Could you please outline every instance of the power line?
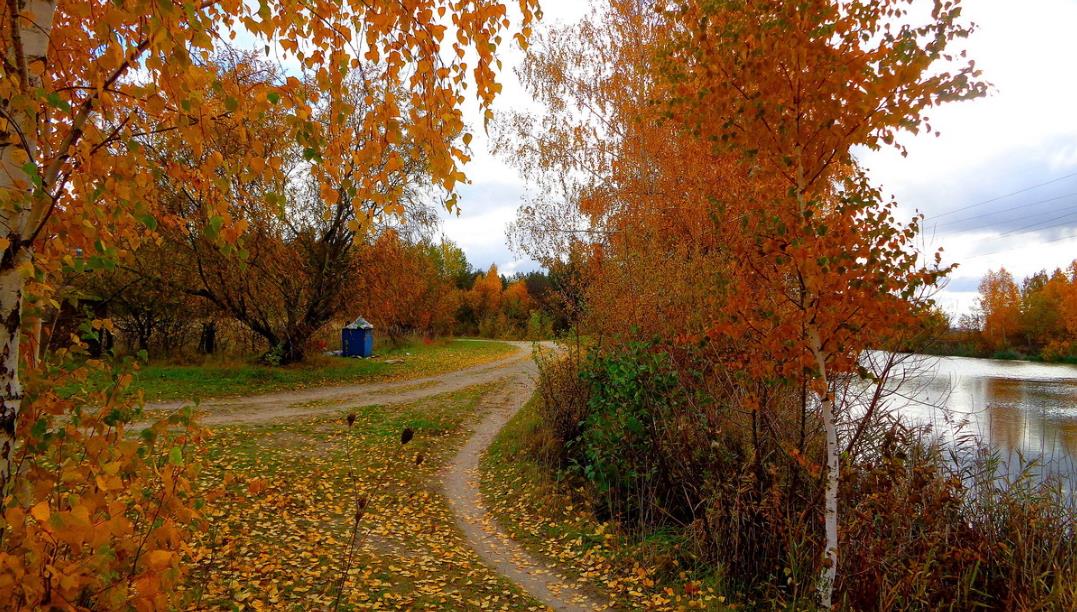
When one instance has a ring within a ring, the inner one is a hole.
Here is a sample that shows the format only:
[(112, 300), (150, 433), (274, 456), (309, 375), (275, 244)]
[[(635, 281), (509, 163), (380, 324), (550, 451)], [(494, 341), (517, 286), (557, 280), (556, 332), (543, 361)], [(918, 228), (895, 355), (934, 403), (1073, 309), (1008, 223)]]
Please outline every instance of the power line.
[[(1017, 234), (1023, 233), (1026, 231), (1030, 231), (1038, 225), (1049, 224), (1072, 216), (1077, 213), (1072, 211), (1065, 214), (1045, 220), (1028, 224), (999, 235), (997, 238), (1002, 238)], [(1054, 229), (1055, 226), (1049, 226), (1045, 228), (1039, 228), (1039, 231), (1050, 229)], [(1056, 227), (1061, 227), (1066, 224), (1061, 224)]]
[(1070, 178), (1077, 177), (1077, 171), (1048, 181), (1023, 188), (1016, 191), (978, 202), (944, 212), (934, 216), (933, 219), (937, 219), (943, 217), (959, 212), (987, 204), (1023, 193), (1048, 185), (1062, 181)]
[[(1007, 252), (1026, 247), (1010, 247), (1001, 249), (964, 258), (966, 260), (974, 259)], [(1073, 234), (1037, 243), (1037, 245), (1048, 244), (1065, 240), (1073, 239), (1077, 239), (1077, 234)]]
[[(984, 213), (949, 221), (945, 221), (935, 225), (939, 228), (951, 226), (968, 221), (973, 221), (979, 219), (1013, 211), (1020, 210), (1046, 203), (1052, 202), (1072, 197), (1077, 196), (1077, 192), (1073, 192), (1067, 194), (1023, 204), (1000, 210)], [(964, 228), (967, 230), (972, 229), (976, 229), (981, 226), (970, 228)]]

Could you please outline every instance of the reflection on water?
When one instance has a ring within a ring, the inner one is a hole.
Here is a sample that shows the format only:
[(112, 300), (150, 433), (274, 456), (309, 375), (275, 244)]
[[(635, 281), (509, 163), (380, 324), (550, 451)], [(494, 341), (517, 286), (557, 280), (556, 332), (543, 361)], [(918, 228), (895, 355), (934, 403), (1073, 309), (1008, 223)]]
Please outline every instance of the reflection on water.
[(930, 424), (935, 432), (946, 438), (973, 436), (999, 450), (1015, 466), (1020, 455), (1027, 460), (1038, 459), (1043, 466), (1041, 472), (1061, 475), (1067, 479), (1071, 491), (1077, 481), (1077, 366), (1010, 361), (912, 355), (899, 366), (898, 378), (903, 381), (892, 403), (901, 413), (920, 423)]

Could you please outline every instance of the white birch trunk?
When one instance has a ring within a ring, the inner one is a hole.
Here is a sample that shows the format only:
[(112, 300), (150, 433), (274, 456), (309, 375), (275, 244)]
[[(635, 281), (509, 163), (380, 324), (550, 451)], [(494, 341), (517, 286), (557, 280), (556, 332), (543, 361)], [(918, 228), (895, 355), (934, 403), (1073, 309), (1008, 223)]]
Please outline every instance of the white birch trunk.
[[(38, 115), (34, 110), (11, 109), (5, 101), (0, 101), (10, 122), (4, 128), (0, 144), (0, 200), (8, 203), (0, 213), (0, 238), (8, 241), (0, 256), (0, 499), (6, 494), (13, 478), (13, 455), (16, 437), (15, 430), (23, 396), (19, 370), (23, 291), (26, 279), (24, 265), (32, 260), (32, 251), (27, 241), (36, 228), (30, 227), (34, 201), (30, 178), (23, 168), (27, 158), (39, 162), (37, 149)], [(16, 67), (21, 87), (29, 95), (42, 85), (41, 77), (47, 60), (48, 41), (55, 8), (54, 0), (3, 0), (7, 3), (2, 24), (5, 56)]]
[(820, 575), (818, 589), (819, 604), (824, 609), (828, 610), (832, 608), (833, 589), (836, 580), (839, 548), (838, 535), (838, 501), (840, 460), (833, 397), (829, 387), (826, 365), (826, 355), (823, 350), (820, 335), (814, 326), (808, 328), (809, 341), (825, 391), (820, 401), (826, 441), (827, 470), (825, 492), (825, 549), (826, 565)]

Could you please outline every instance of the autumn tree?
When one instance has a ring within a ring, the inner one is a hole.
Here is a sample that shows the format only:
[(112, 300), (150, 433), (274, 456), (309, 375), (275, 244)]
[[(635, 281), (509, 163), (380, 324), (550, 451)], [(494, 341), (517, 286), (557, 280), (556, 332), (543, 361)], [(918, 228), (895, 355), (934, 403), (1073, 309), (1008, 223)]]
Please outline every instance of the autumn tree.
[(496, 315), (501, 306), (502, 299), (503, 283), (495, 264), (492, 264), (486, 272), (476, 277), (474, 283), (466, 297), (467, 303), (477, 322), (481, 322), (485, 318)]
[(347, 305), (342, 312), (350, 319), (362, 316), (388, 335), (391, 340), (398, 341), (410, 334), (433, 336), (451, 332), (455, 322), (455, 316), (462, 300), (462, 293), (456, 286), (456, 277), (466, 265), (466, 260), (456, 260), (456, 265), (446, 265), (444, 255), (463, 255), (458, 247), (448, 242), (435, 244), (427, 240), (411, 241), (391, 230), (382, 233), (374, 240), (357, 248), (355, 255), (356, 275), (346, 291)]
[(428, 255), (435, 264), (441, 277), (451, 279), (458, 289), (468, 289), (473, 279), (473, 269), (464, 252), (458, 245), (446, 239), (437, 242), (429, 241), (424, 242), (427, 248)]
[[(398, 143), (385, 150), (381, 159), (365, 158), (370, 143), (363, 128), (374, 105), (370, 92), (384, 77), (374, 70), (368, 74), (358, 70), (349, 82), (349, 93), (344, 97), (355, 113), (341, 127), (352, 131), (347, 140), (352, 152), (339, 179), (314, 180), (310, 152), (286, 140), (278, 107), (267, 110), (260, 123), (242, 126), (286, 179), (268, 182), (253, 174), (232, 179), (228, 206), (222, 211), (213, 206), (197, 182), (165, 180), (160, 188), (161, 233), (171, 245), (181, 268), (197, 271), (190, 286), (176, 289), (202, 297), (264, 339), (267, 359), (277, 364), (302, 360), (308, 340), (344, 308), (349, 285), (353, 283), (356, 271), (352, 245), (365, 234), (401, 224), (414, 234), (431, 227), (435, 216), (422, 146), (401, 130), (379, 135)], [(246, 53), (223, 56), (220, 78), (255, 88), (277, 80), (278, 70)], [(203, 143), (200, 163), (215, 157), (231, 164), (247, 147), (237, 135), (238, 127), (220, 119), (214, 134)], [(196, 157), (187, 144), (162, 135), (144, 143), (160, 157), (160, 163)], [(394, 175), (364, 201), (357, 200), (360, 177), (394, 164)], [(222, 213), (245, 230), (241, 236), (226, 236), (227, 248), (221, 248)], [(314, 121), (328, 128), (327, 108), (315, 106)], [(343, 135), (337, 145), (345, 146)]]
[(983, 315), (983, 336), (989, 348), (995, 350), (1007, 349), (1015, 339), (1020, 326), (1021, 304), (1021, 297), (1018, 287), (1011, 274), (1004, 267), (996, 271), (988, 271), (979, 284), (980, 298), (978, 306)]
[(938, 104), (982, 95), (985, 88), (971, 62), (962, 65), (947, 48), (953, 40), (966, 37), (972, 29), (959, 21), (960, 3), (937, 3), (930, 17), (921, 17), (909, 0), (878, 2), (840, 2), (821, 0), (795, 4), (766, 0), (730, 4), (688, 1), (663, 2), (662, 11), (679, 26), (661, 67), (669, 77), (663, 94), (671, 115), (717, 149), (735, 153), (758, 181), (773, 181), (782, 187), (755, 197), (730, 212), (744, 232), (745, 242), (737, 247), (740, 269), (751, 275), (738, 282), (733, 314), (716, 323), (713, 331), (736, 339), (754, 335), (768, 363), (793, 342), (792, 354), (776, 362), (789, 373), (809, 370), (826, 434), (827, 463), (825, 560), (819, 583), (819, 603), (829, 609), (838, 567), (839, 430), (832, 385), (835, 375), (856, 370), (859, 353), (902, 323), (911, 314), (906, 304), (938, 279), (943, 270), (923, 267), (913, 245), (918, 223), (903, 227), (893, 221), (893, 203), (887, 203), (856, 167), (853, 146), (874, 148), (894, 143), (901, 132), (931, 129), (925, 113)]
[[(402, 132), (421, 145), (432, 184), (451, 194), (464, 178), (460, 168), (467, 158), (461, 108), (468, 85), (486, 112), (497, 93), (495, 53), (511, 23), (504, 2), (483, 0), (464, 4), (427, 0), (398, 4), (369, 3), (359, 0), (314, 4), (297, 0), (250, 3), (233, 0), (187, 3), (141, 0), (119, 3), (106, 0), (13, 0), (0, 7), (0, 44), (3, 48), (0, 87), (0, 314), (0, 495), (9, 504), (17, 429), (30, 426), (23, 419), (20, 339), (24, 317), (33, 335), (59, 267), (70, 264), (76, 255), (111, 257), (119, 238), (154, 222), (154, 203), (148, 200), (163, 178), (196, 184), (222, 238), (243, 234), (243, 225), (227, 213), (232, 177), (258, 175), (269, 183), (283, 178), (242, 126), (257, 123), (271, 106), (283, 105), (285, 139), (298, 145), (311, 163), (311, 178), (332, 203), (333, 185), (341, 185), (353, 159), (364, 172), (353, 177), (354, 201), (382, 201), (393, 215), (397, 206), (383, 187), (400, 171), (399, 160), (379, 165)], [(295, 74), (282, 82), (251, 87), (220, 79), (209, 59), (225, 39), (242, 39), (288, 60)], [(346, 97), (349, 75), (364, 67), (379, 67), (381, 92), (401, 92), (376, 97), (358, 135), (347, 122), (354, 114)], [(202, 157), (202, 144), (222, 119), (238, 127), (237, 142), (250, 144), (245, 153), (227, 162), (216, 156)], [(188, 143), (197, 156), (179, 163), (158, 163), (138, 141), (142, 136), (168, 133)], [(78, 580), (45, 591), (55, 598), (39, 605), (67, 606), (78, 599), (84, 585)], [(524, 28), (533, 19), (536, 2), (516, 2)], [(315, 120), (317, 107), (331, 108), (322, 124)], [(369, 143), (356, 155), (356, 140)]]
[(517, 248), (539, 261), (557, 278), (561, 271), (571, 272), (573, 289), (561, 292), (591, 333), (610, 340), (636, 335), (674, 337), (692, 332), (702, 334), (718, 303), (714, 296), (722, 280), (724, 229), (715, 222), (716, 203), (736, 199), (752, 188), (741, 169), (714, 156), (709, 146), (683, 134), (651, 100), (659, 83), (656, 52), (672, 35), (670, 22), (654, 11), (653, 2), (620, 0), (596, 7), (589, 18), (568, 28), (549, 29), (537, 35), (519, 75), (534, 97), (543, 103), (544, 112), (507, 115), (499, 127), (498, 147), (533, 181), (530, 198), (521, 209), (509, 236)]
[(1052, 341), (1062, 339), (1065, 334), (1065, 323), (1062, 313), (1062, 302), (1066, 293), (1068, 281), (1060, 269), (1049, 276), (1045, 270), (1023, 280), (1021, 291), (1020, 326), (1025, 338), (1026, 346), (1033, 350), (1040, 350)]
[[(138, 259), (138, 268), (154, 271), (149, 274), (135, 273), (123, 266), (114, 266), (109, 269), (93, 270), (74, 275), (68, 282), (80, 292), (80, 297), (90, 298), (103, 307), (120, 333), (125, 337), (128, 347), (136, 351), (171, 353), (180, 347), (184, 336), (195, 323), (197, 316), (205, 313), (205, 308), (200, 308), (199, 300), (185, 292), (174, 290), (174, 283), (188, 274), (177, 274), (173, 251), (157, 244), (146, 244), (130, 254)], [(173, 278), (167, 283), (158, 280), (165, 275)]]

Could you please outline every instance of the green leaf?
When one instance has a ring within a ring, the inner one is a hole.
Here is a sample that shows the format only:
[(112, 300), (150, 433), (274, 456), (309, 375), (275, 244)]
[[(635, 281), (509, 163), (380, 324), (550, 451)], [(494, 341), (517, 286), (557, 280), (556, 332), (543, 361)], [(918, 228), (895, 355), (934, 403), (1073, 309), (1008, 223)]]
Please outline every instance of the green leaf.
[(183, 458), (182, 449), (179, 447), (173, 447), (170, 451), (168, 460), (169, 464), (175, 465), (179, 465), (183, 463)]
[(154, 216), (149, 214), (144, 214), (146, 215), (139, 216), (138, 219), (144, 226), (151, 230), (155, 230), (157, 227), (157, 222)]
[(223, 218), (219, 216), (213, 216), (208, 221), (205, 231), (206, 236), (214, 240), (218, 236), (223, 225)]
[(52, 107), (68, 112), (71, 110), (70, 104), (55, 92), (50, 92), (45, 97), (47, 104)]
[(31, 428), (31, 436), (34, 438), (42, 438), (46, 434), (48, 425), (47, 421), (44, 417), (40, 417), (34, 424)]

